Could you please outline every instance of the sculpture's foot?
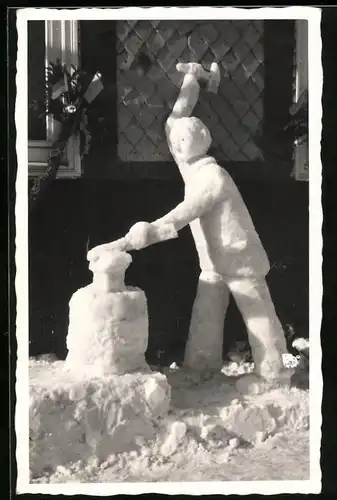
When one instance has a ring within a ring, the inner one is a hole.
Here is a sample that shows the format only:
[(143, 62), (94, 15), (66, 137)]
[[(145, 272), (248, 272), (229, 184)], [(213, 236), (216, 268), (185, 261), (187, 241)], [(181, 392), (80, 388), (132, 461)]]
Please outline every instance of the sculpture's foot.
[(185, 366), (174, 369), (165, 369), (164, 372), (168, 379), (169, 383), (172, 387), (178, 386), (180, 387), (184, 386), (186, 387), (197, 386), (212, 380), (218, 376), (223, 376), (221, 370), (213, 369), (206, 369), (200, 370)]
[(180, 369), (181, 374), (187, 382), (188, 382), (192, 385), (198, 385), (209, 381), (220, 375), (221, 375), (221, 368), (211, 368), (207, 367), (200, 369), (193, 368), (185, 365)]
[(246, 374), (240, 377), (236, 383), (236, 388), (241, 394), (248, 395), (252, 395), (261, 394), (279, 388), (285, 388), (290, 387), (291, 383), (291, 378), (293, 374), (293, 370), (285, 370), (273, 379), (267, 379), (255, 373)]

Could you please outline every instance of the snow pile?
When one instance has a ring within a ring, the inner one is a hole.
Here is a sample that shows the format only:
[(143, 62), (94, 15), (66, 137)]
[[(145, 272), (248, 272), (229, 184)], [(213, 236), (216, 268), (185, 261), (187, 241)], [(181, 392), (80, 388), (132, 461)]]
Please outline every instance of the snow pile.
[(174, 422), (171, 426), (169, 431), (168, 436), (164, 443), (160, 449), (160, 455), (167, 457), (173, 454), (178, 448), (182, 444), (186, 434), (187, 427), (184, 422)]
[(155, 435), (158, 420), (167, 413), (170, 401), (170, 388), (164, 375), (159, 373), (145, 373), (127, 374), (122, 376), (114, 375), (107, 377), (81, 381), (73, 379), (64, 369), (64, 362), (42, 363), (34, 363), (30, 366), (30, 466), (32, 477), (42, 476), (45, 471), (54, 471), (57, 466), (67, 466), (80, 460), (87, 462), (93, 455), (102, 463), (111, 453), (135, 449), (142, 446)]
[[(135, 394), (130, 390), (124, 401), (124, 409), (117, 409), (125, 420), (129, 419), (131, 410), (126, 404), (131, 403), (133, 410), (140, 405), (142, 414), (135, 415), (129, 429), (132, 434), (137, 429), (139, 435), (133, 437), (134, 447), (127, 447), (129, 435), (119, 420), (121, 433), (113, 440), (107, 432), (108, 412), (105, 405), (106, 416), (101, 414), (99, 437), (101, 445), (84, 445), (82, 449), (68, 446), (67, 464), (61, 463), (59, 449), (68, 443), (62, 442), (62, 430), (66, 424), (60, 419), (60, 409), (52, 416), (50, 411), (45, 413), (52, 424), (54, 436), (48, 462), (48, 450), (44, 449), (41, 459), (37, 456), (38, 450), (33, 448), (31, 460), (35, 463), (35, 482), (55, 483), (76, 482), (165, 481), (267, 479), (309, 479), (309, 392), (295, 387), (274, 389), (262, 394), (242, 395), (236, 389), (237, 376), (220, 374), (209, 380), (197, 382), (179, 369), (167, 369), (167, 381), (156, 384), (156, 380), (163, 380), (156, 372), (151, 381), (141, 386), (143, 390), (139, 392), (140, 382), (135, 382)], [(146, 396), (146, 401), (152, 403), (152, 415), (158, 414), (154, 409), (156, 400), (159, 413), (165, 418), (155, 419), (148, 426), (145, 399), (140, 399), (140, 392)], [(40, 368), (48, 365), (48, 372), (58, 362), (51, 365), (35, 363), (32, 370), (37, 380), (45, 378), (45, 371)], [(168, 412), (168, 399), (159, 405), (161, 391), (167, 382), (171, 387), (171, 404)], [(228, 374), (235, 372), (251, 372), (251, 366), (240, 367), (229, 365), (223, 370)], [(79, 422), (82, 430), (86, 428), (88, 417), (83, 409)], [(103, 412), (103, 397), (109, 389), (95, 389), (102, 399), (100, 408)], [(44, 422), (40, 421), (41, 428), (46, 428), (46, 416)], [(115, 442), (122, 444), (119, 452)], [(87, 431), (89, 441), (92, 434)], [(71, 434), (63, 433), (69, 439)], [(147, 433), (148, 427), (152, 432)]]

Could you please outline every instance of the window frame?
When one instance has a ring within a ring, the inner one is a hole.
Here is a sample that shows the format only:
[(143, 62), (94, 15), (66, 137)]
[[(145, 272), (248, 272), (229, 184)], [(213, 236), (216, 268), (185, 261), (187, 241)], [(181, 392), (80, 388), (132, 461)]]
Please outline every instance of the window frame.
[[(295, 28), (296, 48), (295, 62), (296, 68), (296, 84), (295, 89), (294, 104), (298, 103), (304, 92), (308, 91), (308, 20), (296, 20)], [(306, 141), (301, 144), (294, 145), (294, 178), (298, 181), (309, 181), (309, 168), (307, 168), (308, 162), (308, 142)]]
[[(45, 20), (45, 66), (59, 58), (62, 64), (69, 66), (72, 64), (77, 68), (79, 64), (79, 22), (66, 20)], [(47, 116), (46, 121), (46, 135), (47, 139), (43, 141), (36, 141), (28, 140), (28, 173), (29, 177), (33, 177), (41, 175), (44, 171), (47, 165), (47, 158), (51, 150), (55, 128), (55, 124), (51, 116)], [(57, 172), (57, 178), (79, 178), (82, 174), (82, 163), (80, 155), (80, 145), (78, 137), (73, 137), (69, 139), (64, 158)]]
[[(295, 35), (295, 20), (264, 20), (264, 77), (262, 134), (263, 140), (267, 140), (275, 132), (279, 132), (289, 122), (289, 109), (293, 103), (294, 98), (293, 93)], [(105, 150), (105, 146), (84, 158), (85, 174), (88, 178), (98, 178), (115, 179), (128, 181), (138, 179), (156, 179), (175, 181), (180, 181), (180, 174), (173, 160), (160, 163), (160, 170), (157, 163), (153, 161), (120, 161), (117, 154), (117, 140), (118, 102), (116, 98), (115, 107), (116, 133)], [(293, 177), (294, 161), (294, 149), (293, 142), (290, 137), (285, 146), (273, 160), (223, 162), (219, 164), (228, 171), (235, 181), (254, 181), (263, 180), (284, 181)], [(84, 67), (90, 66), (91, 52), (91, 47), (88, 43), (88, 35), (92, 36), (89, 26), (90, 20), (79, 21), (81, 28), (81, 58)], [(117, 48), (112, 47), (109, 68), (113, 67), (117, 75)], [(108, 31), (116, 30), (118, 20), (114, 20)], [(280, 85), (283, 89), (280, 96)]]

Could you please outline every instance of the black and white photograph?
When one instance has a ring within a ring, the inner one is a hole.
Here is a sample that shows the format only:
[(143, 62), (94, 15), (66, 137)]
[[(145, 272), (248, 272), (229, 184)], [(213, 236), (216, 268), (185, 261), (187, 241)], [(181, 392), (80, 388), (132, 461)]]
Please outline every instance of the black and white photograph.
[(322, 384), (320, 343), (322, 282), (321, 162), (320, 158), (322, 81), (320, 23), (320, 9), (308, 7), (243, 9), (222, 7), (133, 7), (125, 8), (23, 8), (17, 10), (16, 123), (16, 254), (17, 346), (15, 431), (18, 470), (17, 493), (100, 494), (125, 493), (238, 494), (320, 493), (321, 486), (320, 453)]

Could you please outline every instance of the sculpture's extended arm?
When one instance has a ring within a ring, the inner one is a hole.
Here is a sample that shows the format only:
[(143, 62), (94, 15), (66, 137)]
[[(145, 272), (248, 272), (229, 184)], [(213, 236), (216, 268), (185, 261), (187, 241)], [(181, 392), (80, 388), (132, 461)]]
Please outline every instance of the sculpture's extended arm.
[(132, 226), (128, 233), (124, 237), (106, 244), (99, 245), (90, 250), (87, 255), (87, 260), (95, 262), (103, 252), (126, 252), (134, 250), (138, 250), (155, 243), (161, 242), (178, 237), (177, 231), (173, 225), (164, 223), (157, 226), (152, 225), (147, 222), (139, 222)]
[(110, 243), (98, 246), (90, 250), (87, 257), (89, 261), (97, 259), (102, 251), (127, 251), (144, 248), (147, 246), (177, 237), (177, 232), (197, 218), (210, 211), (225, 198), (226, 192), (224, 178), (215, 171), (210, 170), (206, 171), (201, 174), (199, 173), (194, 180), (193, 187), (190, 187), (190, 194), (179, 204), (171, 211), (163, 217), (151, 223), (143, 222), (138, 223), (133, 226), (125, 237)]
[(207, 177), (204, 174), (195, 184), (194, 189), (190, 189), (190, 194), (179, 204), (176, 207), (163, 217), (151, 223), (156, 226), (161, 226), (167, 224), (173, 224), (177, 232), (178, 231), (206, 213), (210, 211), (225, 198), (226, 194), (225, 195), (224, 179), (219, 175), (214, 175)]

